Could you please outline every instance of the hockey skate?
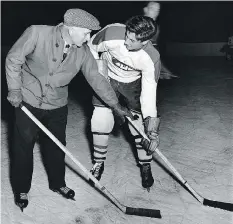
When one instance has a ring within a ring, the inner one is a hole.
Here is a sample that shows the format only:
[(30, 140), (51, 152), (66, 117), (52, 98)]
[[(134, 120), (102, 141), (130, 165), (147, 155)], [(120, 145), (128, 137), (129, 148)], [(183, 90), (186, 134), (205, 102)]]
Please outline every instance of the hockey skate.
[(27, 207), (28, 203), (28, 197), (27, 193), (15, 193), (15, 202), (18, 207), (19, 205), (19, 207), (23, 213), (23, 209)]
[(148, 163), (144, 164), (143, 163), (140, 167), (141, 169), (142, 185), (143, 187), (147, 189), (148, 193), (150, 191), (150, 187), (153, 185), (154, 181), (151, 170), (151, 165)]
[(64, 197), (68, 199), (76, 200), (74, 199), (75, 193), (72, 189), (68, 188), (70, 187), (65, 186), (65, 187), (56, 188), (52, 188), (51, 190), (57, 193), (62, 195)]
[(103, 161), (101, 162), (95, 162), (91, 170), (90, 171), (93, 176), (98, 180), (100, 180), (104, 170), (104, 163)]

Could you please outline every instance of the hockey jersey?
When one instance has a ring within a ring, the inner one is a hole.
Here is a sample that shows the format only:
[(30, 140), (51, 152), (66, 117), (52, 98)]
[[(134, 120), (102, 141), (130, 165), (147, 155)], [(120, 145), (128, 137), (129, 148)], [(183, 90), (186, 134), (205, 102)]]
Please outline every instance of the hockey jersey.
[(108, 67), (108, 76), (120, 82), (129, 83), (141, 78), (142, 87), (140, 99), (142, 113), (144, 118), (148, 116), (157, 117), (156, 98), (157, 83), (159, 78), (160, 70), (160, 57), (159, 52), (155, 49), (150, 41), (141, 49), (137, 51), (128, 51), (124, 44), (125, 40), (126, 27), (125, 25), (116, 23), (114, 24), (108, 25), (101, 30), (92, 37), (88, 44), (93, 55), (97, 59), (103, 59), (107, 61)]

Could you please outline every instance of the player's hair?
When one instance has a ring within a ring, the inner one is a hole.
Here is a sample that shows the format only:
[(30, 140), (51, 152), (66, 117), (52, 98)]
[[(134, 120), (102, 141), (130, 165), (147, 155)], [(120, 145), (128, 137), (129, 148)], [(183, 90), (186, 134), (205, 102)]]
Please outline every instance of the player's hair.
[(156, 34), (157, 30), (157, 26), (155, 22), (152, 18), (145, 16), (139, 15), (131, 18), (126, 21), (126, 31), (128, 31), (134, 33), (135, 33), (136, 39), (141, 41), (142, 42), (148, 40), (149, 40)]

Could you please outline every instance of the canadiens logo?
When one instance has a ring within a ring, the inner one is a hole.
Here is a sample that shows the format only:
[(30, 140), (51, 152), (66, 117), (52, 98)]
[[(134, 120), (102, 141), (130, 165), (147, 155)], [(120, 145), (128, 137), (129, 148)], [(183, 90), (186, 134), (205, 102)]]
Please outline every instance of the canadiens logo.
[(121, 69), (125, 71), (136, 71), (140, 72), (141, 71), (130, 66), (125, 64), (114, 57), (112, 55), (112, 61), (114, 65)]

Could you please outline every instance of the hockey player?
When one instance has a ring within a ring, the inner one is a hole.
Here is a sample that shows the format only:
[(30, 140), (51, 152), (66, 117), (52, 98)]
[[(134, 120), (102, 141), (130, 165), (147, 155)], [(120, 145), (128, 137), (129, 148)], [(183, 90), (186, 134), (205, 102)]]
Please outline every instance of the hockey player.
[[(157, 2), (149, 2), (143, 9), (143, 11), (144, 15), (149, 17), (153, 19), (155, 21), (157, 21), (157, 17), (159, 16), (160, 10), (160, 4)], [(179, 76), (174, 75), (161, 61), (161, 68), (160, 79), (170, 79)], [(158, 49), (157, 43), (158, 45), (158, 41), (160, 30), (158, 24), (157, 27), (157, 31), (155, 36), (151, 39), (152, 43), (156, 49), (157, 47)]]
[[(144, 16), (134, 16), (126, 22), (126, 25), (120, 24), (114, 24), (108, 25), (92, 37), (89, 43), (90, 48), (99, 65), (100, 70), (109, 80), (118, 97), (124, 100), (124, 102), (134, 115), (139, 117), (138, 121), (139, 126), (144, 129), (148, 136), (151, 140), (151, 144), (156, 148), (159, 143), (158, 129), (159, 119), (157, 116), (156, 97), (156, 93), (160, 70), (160, 57), (159, 53), (153, 46), (150, 40), (156, 33), (157, 26), (151, 18)], [(91, 121), (91, 127), (93, 135), (94, 159), (94, 163), (91, 172), (99, 181), (104, 170), (104, 162), (106, 159), (109, 135), (113, 129), (114, 123), (114, 118), (111, 109), (106, 106), (100, 98), (94, 96), (93, 101), (94, 109)], [(143, 140), (129, 124), (130, 131), (135, 140), (138, 155), (143, 187), (148, 189), (153, 185), (154, 181), (151, 170), (150, 164), (152, 160), (152, 156), (147, 154), (143, 147)]]

